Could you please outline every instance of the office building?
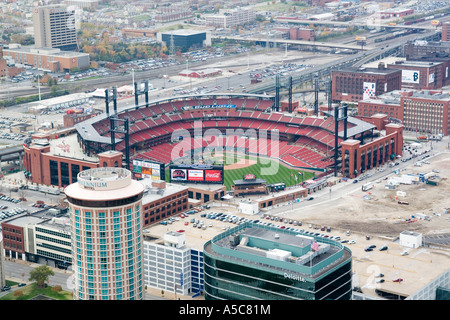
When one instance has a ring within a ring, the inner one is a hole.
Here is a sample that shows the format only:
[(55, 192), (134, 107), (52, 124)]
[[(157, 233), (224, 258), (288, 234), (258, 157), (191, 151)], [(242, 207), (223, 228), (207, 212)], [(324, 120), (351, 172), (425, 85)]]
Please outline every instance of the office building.
[(369, 99), (364, 99), (358, 102), (358, 117), (362, 118), (363, 120), (368, 121), (370, 117), (379, 114), (384, 114), (388, 116), (388, 120), (392, 121), (403, 122), (403, 110), (400, 106), (400, 101), (401, 95), (399, 90), (395, 90), (388, 93), (383, 94), (377, 97), (367, 98)]
[(0, 288), (2, 288), (6, 285), (5, 272), (4, 263), (3, 244), (3, 238), (1, 232), (0, 235)]
[(441, 134), (445, 136), (450, 134), (449, 112), (450, 98), (449, 92), (435, 91), (427, 91), (411, 91), (402, 95), (401, 100), (401, 107), (404, 113), (403, 122), (405, 129), (418, 132), (432, 134)]
[(446, 81), (447, 77), (445, 73), (445, 67), (442, 62), (432, 61), (412, 61), (409, 60), (405, 61), (398, 61), (392, 64), (387, 64), (388, 69), (398, 69), (402, 70), (402, 82), (401, 84), (402, 88), (420, 89), (427, 90), (440, 89)]
[(49, 6), (35, 7), (33, 10), (33, 21), (35, 41), (35, 48), (58, 48), (65, 51), (73, 51), (78, 49), (75, 24), (75, 10), (74, 10), (62, 5), (60, 6)]
[(103, 167), (83, 171), (78, 174), (77, 181), (64, 189), (68, 201), (72, 227), (72, 236), (73, 268), (75, 280), (74, 289), (74, 300), (142, 300), (144, 285), (143, 271), (142, 204), (142, 199), (144, 187), (141, 183), (131, 178), (131, 171), (123, 168), (113, 167)]
[[(69, 217), (66, 209), (58, 208), (50, 208), (47, 213), (43, 213), (37, 217), (32, 217), (35, 219), (24, 227), (24, 248), (26, 261), (42, 264), (63, 269), (67, 269), (72, 263), (71, 227)], [(37, 221), (38, 217), (42, 221)], [(26, 218), (31, 219), (28, 217), (23, 217), (22, 219)]]
[(415, 90), (405, 89), (400, 91), (394, 91), (374, 98), (363, 100), (358, 103), (358, 115), (364, 119), (377, 114), (386, 114), (386, 121), (399, 123), (403, 124), (405, 130), (431, 134), (441, 134), (445, 136), (450, 134), (449, 115), (450, 94), (441, 90)]
[(205, 15), (206, 25), (215, 26), (221, 28), (225, 28), (232, 27), (238, 25), (242, 25), (246, 23), (251, 22), (256, 19), (256, 14), (252, 8), (236, 8), (231, 10), (220, 10), (219, 14), (215, 14)]
[(417, 57), (436, 56), (436, 55), (443, 56), (450, 56), (450, 41), (422, 41), (416, 40), (418, 41), (413, 41), (407, 42), (404, 46), (404, 54), (408, 61), (409, 60), (416, 59)]
[(174, 292), (178, 294), (188, 296), (191, 292), (191, 257), (190, 248), (186, 246), (186, 240), (184, 232), (170, 231), (164, 235), (162, 241), (152, 242), (148, 241), (144, 241), (144, 271), (145, 284), (148, 286), (170, 292)]
[(157, 41), (165, 44), (169, 49), (173, 43), (174, 48), (180, 48), (186, 50), (192, 47), (201, 48), (207, 46), (211, 46), (211, 32), (209, 31), (183, 29), (165, 32), (157, 32)]
[(90, 65), (89, 54), (80, 52), (70, 51), (63, 51), (58, 48), (43, 48), (23, 47), (20, 45), (14, 44), (3, 50), (5, 57), (9, 57), (17, 64), (23, 64), (47, 71), (54, 72), (65, 72), (67, 73), (74, 69), (77, 70), (87, 69)]
[(442, 36), (441, 41), (449, 42), (450, 40), (450, 23), (448, 22), (444, 22), (442, 25)]
[(381, 62), (377, 68), (349, 68), (336, 71), (332, 71), (332, 98), (334, 101), (355, 102), (371, 97), (378, 96), (384, 93), (401, 89), (401, 85), (402, 75), (401, 70), (390, 68), (386, 68), (384, 64)]
[(189, 209), (188, 198), (188, 187), (183, 185), (168, 183), (164, 181), (152, 181), (148, 179), (139, 180), (145, 187), (142, 203), (143, 209), (143, 226), (144, 228), (172, 216), (178, 215)]
[(272, 300), (350, 300), (352, 295), (352, 255), (351, 251), (340, 243), (326, 238), (320, 238), (300, 232), (293, 231), (247, 222), (216, 236), (204, 244), (204, 268), (205, 300), (223, 299), (230, 300), (251, 300), (255, 299)]

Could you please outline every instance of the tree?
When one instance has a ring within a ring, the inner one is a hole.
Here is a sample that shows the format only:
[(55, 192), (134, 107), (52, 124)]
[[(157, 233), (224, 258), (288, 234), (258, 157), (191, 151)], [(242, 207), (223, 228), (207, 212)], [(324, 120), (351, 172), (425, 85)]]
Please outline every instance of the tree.
[(17, 290), (14, 292), (14, 296), (19, 298), (23, 296), (24, 295), (22, 290)]
[(38, 286), (38, 287), (43, 288), (45, 287), (45, 282), (48, 281), (49, 276), (54, 276), (54, 272), (47, 266), (43, 265), (38, 267), (37, 267), (30, 271), (30, 274), (29, 281), (36, 281)]

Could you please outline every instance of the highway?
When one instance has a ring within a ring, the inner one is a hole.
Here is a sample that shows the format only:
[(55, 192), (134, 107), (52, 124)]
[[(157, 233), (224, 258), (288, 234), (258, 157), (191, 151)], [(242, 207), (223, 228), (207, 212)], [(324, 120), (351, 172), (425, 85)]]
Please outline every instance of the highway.
[(213, 39), (228, 40), (245, 41), (259, 43), (267, 43), (265, 42), (274, 43), (284, 45), (286, 44), (291, 45), (301, 45), (313, 47), (324, 48), (346, 49), (357, 50), (367, 50), (372, 48), (363, 48), (359, 45), (354, 45), (341, 43), (329, 42), (320, 42), (300, 40), (294, 40), (274, 38), (254, 37), (244, 37), (222, 36), (218, 36), (216, 37), (212, 37)]
[[(431, 25), (403, 25), (399, 24), (393, 25), (374, 23), (369, 23), (369, 21), (365, 22), (347, 21), (348, 22), (342, 21), (323, 21), (319, 20), (297, 19), (293, 19), (279, 18), (280, 17), (273, 19), (277, 22), (287, 23), (294, 24), (305, 24), (324, 25), (339, 26), (348, 27), (355, 26), (364, 27), (383, 28), (396, 29), (394, 28), (401, 29), (409, 29), (432, 30), (436, 30), (436, 27)], [(442, 28), (440, 26), (439, 30)]]
[[(353, 66), (360, 66), (362, 61), (366, 63), (388, 56), (398, 53), (406, 42), (423, 39), (430, 39), (436, 36), (437, 32), (433, 31), (418, 35), (416, 34), (405, 36), (399, 39), (395, 39), (381, 43), (379, 47), (365, 52), (361, 52), (329, 63), (311, 68), (300, 72), (296, 75), (293, 76), (293, 84), (294, 86), (302, 83), (311, 81), (316, 78), (330, 77), (331, 71)], [(272, 83), (265, 83), (265, 82), (254, 85), (249, 92), (252, 93), (274, 92), (276, 86), (273, 80)]]
[[(301, 71), (293, 74), (293, 86), (303, 83), (311, 81), (315, 78), (330, 77), (331, 71), (351, 66), (357, 66), (387, 56), (398, 53), (404, 43), (410, 40), (431, 38), (439, 33), (436, 31), (432, 31), (422, 34), (413, 34), (381, 43), (376, 47), (366, 51), (353, 54), (338, 60)], [(265, 92), (270, 93), (275, 91), (275, 81), (272, 79), (267, 79), (260, 83), (251, 85), (248, 75), (244, 74), (235, 74), (229, 77), (222, 77), (211, 80), (205, 80), (206, 86), (216, 86), (220, 85), (222, 90), (226, 91), (231, 87), (237, 89), (241, 84), (246, 87), (247, 91), (251, 93), (261, 94)], [(111, 75), (101, 78), (83, 80), (67, 83), (60, 83), (59, 86), (63, 89), (67, 89), (72, 93), (81, 92), (95, 88), (110, 88), (127, 84), (131, 84), (131, 74), (122, 74), (120, 75)], [(154, 87), (159, 88), (163, 87), (170, 88), (178, 87), (181, 85), (168, 82), (162, 79), (162, 75), (175, 75), (185, 68), (185, 64), (181, 64), (161, 69), (157, 69), (139, 72), (135, 72), (134, 77), (135, 81), (151, 80)], [(26, 88), (12, 86), (1, 90), (0, 95), (2, 99), (38, 93), (38, 89), (30, 87)], [(222, 62), (229, 61), (229, 57), (213, 58), (206, 63), (209, 65), (217, 65)], [(204, 61), (190, 62), (190, 69), (194, 69), (206, 66)], [(48, 88), (42, 87), (41, 93), (48, 91)], [(157, 94), (170, 94), (161, 91)], [(352, 45), (344, 44), (345, 48)], [(185, 88), (191, 85), (184, 85)]]

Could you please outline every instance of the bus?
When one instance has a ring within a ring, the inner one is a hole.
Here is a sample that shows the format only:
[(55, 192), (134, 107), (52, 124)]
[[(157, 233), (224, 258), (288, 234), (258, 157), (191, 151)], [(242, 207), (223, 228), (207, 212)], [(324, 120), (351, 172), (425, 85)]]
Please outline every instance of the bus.
[(367, 191), (373, 188), (374, 187), (373, 183), (365, 183), (367, 184), (362, 185), (362, 191)]

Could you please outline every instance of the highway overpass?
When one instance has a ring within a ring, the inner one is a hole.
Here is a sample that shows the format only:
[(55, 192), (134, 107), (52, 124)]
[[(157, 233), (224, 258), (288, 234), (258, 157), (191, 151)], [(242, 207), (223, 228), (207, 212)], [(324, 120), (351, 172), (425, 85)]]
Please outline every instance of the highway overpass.
[[(432, 32), (428, 32), (428, 33), (411, 37), (404, 37), (391, 42), (389, 46), (375, 48), (367, 51), (360, 52), (326, 64), (317, 66), (304, 70), (292, 75), (292, 81), (294, 86), (307, 82), (311, 82), (315, 79), (331, 78), (331, 73), (333, 70), (337, 70), (348, 67), (355, 66), (359, 67), (364, 63), (378, 60), (388, 56), (399, 54), (403, 49), (403, 45), (408, 41), (421, 40), (419, 39), (430, 40), (436, 37), (440, 33)], [(275, 91), (276, 87), (274, 81), (268, 81), (253, 85), (248, 92), (253, 94), (270, 93)]]
[(358, 27), (381, 28), (386, 28), (393, 29), (391, 28), (404, 29), (416, 29), (432, 31), (440, 30), (443, 28), (441, 27), (432, 26), (431, 24), (426, 26), (422, 25), (402, 25), (398, 24), (394, 25), (383, 24), (371, 23), (367, 22), (365, 23), (361, 22), (349, 21), (328, 21), (314, 20), (285, 18), (281, 17), (278, 17), (273, 20), (281, 23), (300, 24), (305, 25), (309, 24), (320, 25), (326, 25), (347, 27), (358, 26)]
[(306, 46), (327, 48), (340, 49), (340, 50), (347, 49), (361, 51), (373, 49), (370, 47), (363, 47), (360, 45), (345, 44), (341, 43), (321, 42), (311, 41), (297, 40), (281, 39), (277, 38), (261, 37), (246, 37), (220, 36), (213, 36), (210, 38), (215, 39), (223, 40), (227, 39), (246, 42), (254, 42), (257, 44), (266, 44), (266, 43), (279, 45), (283, 46), (287, 44), (288, 45), (293, 45)]

